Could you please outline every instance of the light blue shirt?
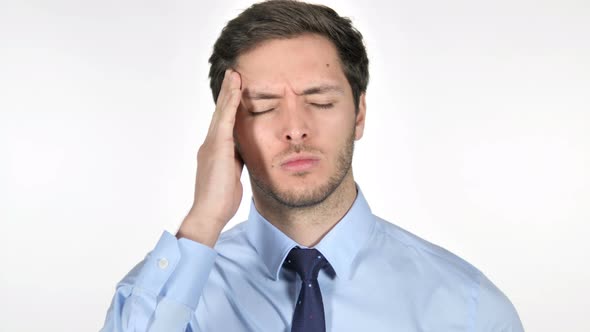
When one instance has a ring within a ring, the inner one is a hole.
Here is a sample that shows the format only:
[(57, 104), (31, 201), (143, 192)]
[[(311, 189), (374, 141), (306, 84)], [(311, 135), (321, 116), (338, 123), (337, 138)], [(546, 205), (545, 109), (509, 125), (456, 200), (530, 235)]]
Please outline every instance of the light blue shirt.
[[(320, 271), (318, 279), (324, 303), (326, 330), (338, 332), (354, 331), (447, 332), (523, 332), (517, 312), (507, 297), (477, 269), (457, 256), (410, 233), (372, 214), (359, 186), (355, 202), (347, 213), (314, 248), (318, 249), (330, 263), (336, 273), (333, 278), (324, 270)], [(118, 284), (102, 331), (158, 331), (289, 332), (302, 281), (295, 272), (282, 268), (283, 261), (293, 246), (307, 248), (292, 240), (260, 215), (252, 202), (248, 220), (222, 233), (214, 249), (184, 238), (179, 240), (172, 234), (164, 232), (155, 248)]]

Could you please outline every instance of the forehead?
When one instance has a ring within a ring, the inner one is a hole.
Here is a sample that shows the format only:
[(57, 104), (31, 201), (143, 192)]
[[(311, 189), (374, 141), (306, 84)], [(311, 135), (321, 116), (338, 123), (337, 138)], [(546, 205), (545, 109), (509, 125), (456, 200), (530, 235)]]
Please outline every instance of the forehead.
[(307, 34), (288, 39), (275, 39), (264, 42), (249, 51), (242, 54), (237, 58), (236, 69), (240, 74), (242, 79), (242, 88), (254, 91), (281, 90), (287, 88), (293, 89), (296, 93), (300, 93), (311, 86), (330, 85), (340, 85), (346, 90), (348, 85), (335, 47), (332, 42), (323, 36), (312, 34)]

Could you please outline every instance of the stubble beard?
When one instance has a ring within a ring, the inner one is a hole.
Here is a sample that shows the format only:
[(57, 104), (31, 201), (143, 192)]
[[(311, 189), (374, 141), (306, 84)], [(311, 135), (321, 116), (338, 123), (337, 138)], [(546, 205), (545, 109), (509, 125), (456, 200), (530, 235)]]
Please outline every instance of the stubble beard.
[[(351, 135), (347, 139), (344, 145), (339, 151), (336, 162), (336, 171), (329, 177), (325, 183), (319, 186), (307, 188), (303, 192), (288, 189), (282, 190), (275, 185), (264, 180), (250, 172), (250, 177), (254, 185), (264, 194), (279, 204), (289, 208), (298, 209), (312, 207), (322, 203), (336, 191), (350, 171), (354, 149), (355, 135), (355, 130), (353, 130)], [(294, 176), (305, 177), (309, 172), (301, 172), (293, 174)]]

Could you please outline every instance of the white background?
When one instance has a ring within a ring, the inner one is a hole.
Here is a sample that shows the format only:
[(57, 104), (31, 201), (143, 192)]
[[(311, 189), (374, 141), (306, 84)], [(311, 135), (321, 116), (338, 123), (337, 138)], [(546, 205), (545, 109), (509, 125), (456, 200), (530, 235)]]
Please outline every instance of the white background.
[[(587, 0), (434, 1), (350, 1), (326, 1), (342, 15), (350, 17), (365, 37), (370, 59), (366, 136), (357, 144), (354, 165), (356, 178), (376, 214), (454, 252), (479, 268), (507, 294), (518, 310), (527, 332), (590, 331), (587, 315), (590, 310), (590, 240), (590, 6)], [(108, 1), (0, 1), (0, 331), (94, 331), (101, 327), (117, 282), (153, 247), (164, 229), (175, 232), (192, 202), (197, 150), (204, 137), (214, 107), (208, 84), (208, 59), (214, 42), (225, 23), (249, 5), (249, 1)], [(244, 203), (228, 228), (246, 218), (250, 192), (246, 173)]]

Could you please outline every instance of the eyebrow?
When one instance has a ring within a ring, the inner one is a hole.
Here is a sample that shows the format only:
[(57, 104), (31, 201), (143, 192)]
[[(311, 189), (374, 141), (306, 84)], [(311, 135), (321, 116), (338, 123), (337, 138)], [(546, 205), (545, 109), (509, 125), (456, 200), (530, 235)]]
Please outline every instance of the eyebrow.
[[(344, 95), (344, 89), (339, 86), (335, 85), (320, 85), (305, 89), (299, 96), (306, 95), (322, 94), (330, 92), (337, 92)], [(252, 100), (259, 100), (278, 99), (282, 97), (282, 95), (265, 92), (258, 91), (254, 90), (255, 91), (249, 91), (248, 88), (245, 92), (245, 98)]]

